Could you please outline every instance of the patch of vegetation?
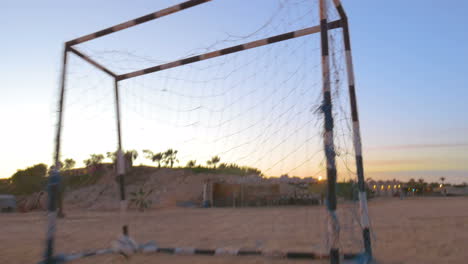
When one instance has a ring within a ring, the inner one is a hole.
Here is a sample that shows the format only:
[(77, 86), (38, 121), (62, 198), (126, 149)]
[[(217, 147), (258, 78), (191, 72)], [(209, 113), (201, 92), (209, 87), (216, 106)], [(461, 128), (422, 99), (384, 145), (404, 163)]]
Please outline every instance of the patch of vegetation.
[(194, 167), (189, 167), (186, 169), (190, 169), (194, 174), (203, 173), (224, 174), (235, 175), (239, 176), (256, 175), (261, 176), (262, 174), (260, 170), (256, 168), (245, 166), (240, 166), (236, 164), (232, 163), (228, 164), (224, 163), (222, 163), (217, 167), (205, 167), (198, 165), (200, 166)]
[(11, 179), (0, 179), (0, 194), (11, 194), (12, 190), (11, 181)]
[(195, 167), (196, 163), (196, 160), (191, 160), (187, 162), (186, 166), (187, 168), (191, 168)]
[(78, 169), (73, 169), (75, 161), (71, 159), (65, 159), (65, 166), (63, 166), (61, 170), (62, 182), (63, 186), (69, 189), (75, 189), (95, 184), (106, 172), (106, 164), (102, 164), (104, 157), (102, 154), (91, 154), (89, 159), (85, 160), (86, 168)]
[[(347, 200), (354, 200), (354, 201), (358, 200), (358, 188), (357, 183), (353, 181), (348, 181), (350, 182), (340, 182), (336, 183), (336, 193), (337, 197), (343, 198)], [(327, 186), (328, 186), (326, 181), (323, 181), (318, 183), (310, 184), (309, 189), (310, 192), (326, 195), (327, 191)], [(371, 191), (370, 189), (366, 187), (366, 189), (367, 197), (370, 198)]]
[(142, 187), (138, 190), (138, 191), (129, 193), (131, 197), (130, 202), (133, 203), (137, 207), (139, 211), (144, 211), (149, 208), (151, 207), (152, 201), (148, 198), (149, 196), (153, 191), (154, 190), (144, 191)]
[(74, 168), (76, 164), (76, 161), (72, 159), (65, 159), (64, 162), (63, 170), (69, 170)]
[(206, 162), (207, 164), (207, 166), (213, 166), (213, 168), (216, 168), (216, 166), (220, 161), (220, 157), (218, 156), (213, 156), (211, 159)]
[(169, 166), (171, 169), (174, 165), (174, 164), (180, 162), (177, 158), (178, 150), (170, 149), (169, 149), (164, 152), (155, 153), (150, 150), (146, 149), (142, 151), (145, 153), (145, 157), (153, 162), (157, 162), (160, 169), (162, 163), (166, 166)]
[(100, 154), (91, 154), (89, 159), (84, 160), (83, 162), (87, 167), (95, 165), (97, 165), (101, 164), (104, 159), (104, 155)]
[(87, 173), (79, 175), (66, 175), (68, 174), (63, 175), (63, 183), (67, 188), (71, 189), (75, 189), (92, 185), (96, 183), (104, 174), (104, 170), (98, 170), (91, 174)]
[[(138, 153), (136, 150), (129, 150), (122, 154), (125, 156), (123, 156), (127, 166), (130, 168), (133, 167), (133, 162), (137, 159), (139, 154)], [(106, 153), (106, 157), (109, 159), (115, 164), (117, 159), (117, 151), (113, 151), (115, 152), (108, 152)]]
[(347, 200), (354, 200), (354, 201), (358, 200), (358, 187), (356, 183), (354, 182), (338, 182), (337, 185), (337, 197), (341, 197)]
[(9, 182), (11, 193), (17, 195), (25, 195), (40, 191), (44, 188), (46, 181), (47, 165), (43, 164), (38, 164), (27, 168), (23, 170), (19, 170), (11, 177)]

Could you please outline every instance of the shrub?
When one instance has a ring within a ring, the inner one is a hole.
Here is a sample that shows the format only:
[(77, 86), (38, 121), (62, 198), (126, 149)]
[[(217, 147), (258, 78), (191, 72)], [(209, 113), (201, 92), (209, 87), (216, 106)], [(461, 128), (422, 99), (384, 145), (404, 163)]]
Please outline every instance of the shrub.
[(154, 190), (147, 191), (147, 192), (142, 189), (144, 188), (140, 188), (138, 191), (130, 193), (131, 197), (130, 202), (134, 204), (140, 210), (138, 211), (143, 211), (151, 207), (152, 202), (148, 197), (152, 192)]

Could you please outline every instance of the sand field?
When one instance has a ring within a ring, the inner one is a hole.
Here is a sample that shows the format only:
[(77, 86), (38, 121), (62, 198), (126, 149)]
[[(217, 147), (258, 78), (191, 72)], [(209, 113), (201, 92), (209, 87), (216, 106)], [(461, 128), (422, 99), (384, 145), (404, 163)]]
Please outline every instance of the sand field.
[[(144, 212), (130, 212), (129, 217), (131, 235), (139, 242), (154, 240), (161, 246), (197, 247), (202, 248), (239, 248), (286, 249), (296, 251), (324, 251), (326, 213), (320, 206), (304, 207), (286, 207), (201, 209), (195, 208), (173, 208), (155, 209)], [(378, 199), (370, 201), (369, 207), (372, 223), (374, 252), (378, 263), (398, 264), (467, 263), (468, 257), (468, 197), (435, 197), (431, 198), (408, 198), (402, 201), (396, 198)], [(57, 238), (57, 247), (59, 252), (78, 252), (89, 249), (107, 248), (118, 235), (120, 228), (118, 212), (114, 211), (103, 212), (79, 210), (67, 211), (67, 218), (59, 220)], [(0, 214), (0, 263), (37, 263), (43, 250), (46, 220), (44, 212)], [(154, 255), (147, 256), (137, 255), (126, 261), (122, 256), (102, 256), (74, 262), (79, 263), (191, 263), (304, 263), (307, 261), (297, 261), (259, 257), (205, 257)], [(342, 243), (344, 250), (353, 251), (354, 243), (359, 243), (359, 233), (355, 232), (354, 219), (350, 209), (338, 212), (343, 220)]]

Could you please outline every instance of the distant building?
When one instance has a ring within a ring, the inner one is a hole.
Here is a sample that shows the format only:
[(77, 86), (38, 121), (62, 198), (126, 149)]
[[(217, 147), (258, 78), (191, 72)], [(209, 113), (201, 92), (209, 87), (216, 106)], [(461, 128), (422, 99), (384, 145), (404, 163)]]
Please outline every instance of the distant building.
[(376, 181), (372, 180), (367, 182), (368, 187), (372, 192), (375, 196), (392, 196), (397, 195), (401, 192), (404, 187), (403, 183), (399, 181), (395, 180), (381, 181)]
[(443, 195), (452, 196), (468, 196), (468, 186), (444, 186), (440, 188), (440, 190)]
[(302, 178), (295, 176), (289, 177), (291, 176), (285, 175), (283, 175), (279, 177), (274, 177), (266, 178), (270, 181), (273, 182), (282, 183), (301, 184), (317, 183), (319, 181), (318, 180), (312, 177), (306, 177)]
[(255, 175), (232, 179), (214, 180), (208, 180), (203, 183), (203, 199), (202, 203), (203, 207), (208, 207), (212, 206), (216, 207), (231, 206), (235, 207), (250, 206), (285, 205), (305, 205), (320, 204), (321, 196), (310, 191), (309, 187), (311, 183), (315, 183), (318, 181), (311, 177), (304, 178), (296, 177), (290, 177), (286, 175), (279, 177), (262, 178)]

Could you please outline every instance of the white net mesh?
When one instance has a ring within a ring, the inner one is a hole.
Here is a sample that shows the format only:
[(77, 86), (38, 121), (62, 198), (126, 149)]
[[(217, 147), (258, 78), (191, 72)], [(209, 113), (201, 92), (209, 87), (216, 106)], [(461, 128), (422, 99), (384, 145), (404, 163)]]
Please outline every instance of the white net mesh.
[[(228, 174), (211, 168), (242, 168), (243, 176), (251, 174), (265, 178), (285, 175), (312, 178), (300, 188), (291, 178), (292, 198), (309, 193), (317, 195), (323, 194), (324, 184), (316, 184), (317, 180), (327, 178), (323, 152), (322, 91), (320, 36), (315, 34), (178, 67), (130, 79), (119, 82), (121, 104), (123, 144), (125, 150), (136, 150), (140, 155), (132, 162), (135, 166), (127, 176), (129, 197), (137, 200), (140, 189), (150, 208), (162, 208), (179, 205), (179, 211), (150, 211), (137, 213), (138, 203), (133, 204), (129, 219), (133, 237), (139, 241), (158, 238), (158, 243), (180, 246), (215, 247), (285, 248), (295, 250), (327, 252), (325, 216), (323, 206), (259, 209), (223, 209), (207, 212), (184, 208), (201, 199), (202, 185), (213, 173)], [(202, 7), (195, 11), (194, 18), (209, 17), (211, 25), (223, 25), (229, 29), (209, 34), (209, 27), (190, 28), (184, 41), (187, 20), (182, 24), (177, 22), (182, 14), (163, 22), (149, 33), (150, 26), (145, 24), (142, 30), (149, 39), (135, 39), (133, 30), (127, 35), (130, 39), (116, 41), (114, 36), (76, 47), (116, 73), (121, 74), (182, 58), (312, 26), (319, 25), (317, 2), (313, 1), (277, 1), (253, 1), (239, 10), (233, 10), (234, 14), (252, 13), (252, 7), (261, 7), (265, 9), (254, 24), (230, 25), (233, 14), (226, 17), (211, 13), (213, 7), (229, 12), (229, 3), (216, 3), (204, 12)], [(91, 154), (105, 154), (116, 150), (117, 142), (113, 80), (79, 58), (71, 55), (68, 71), (62, 149), (62, 158), (74, 158), (82, 168)], [(356, 179), (349, 107), (341, 30), (335, 29), (329, 33), (335, 142), (339, 181), (351, 181)], [(98, 240), (80, 237), (79, 241), (93, 244), (114, 239), (119, 229), (118, 222), (113, 221), (114, 212), (104, 213), (100, 211), (118, 208), (118, 190), (111, 170), (99, 174), (99, 180), (91, 167), (75, 174), (88, 174), (70, 181), (66, 202), (76, 215), (82, 215), (82, 209), (100, 209), (96, 217), (112, 223), (115, 233), (108, 231)], [(338, 212), (341, 225), (341, 245), (344, 251), (359, 251), (361, 246), (355, 187), (352, 183), (338, 184), (339, 201)], [(169, 25), (182, 36), (158, 35), (159, 48), (151, 49), (154, 33)], [(173, 162), (155, 159), (153, 155), (170, 149), (177, 151)], [(195, 228), (182, 221), (171, 221), (182, 217), (201, 225)], [(331, 6), (329, 12), (329, 21), (338, 19), (336, 12)], [(224, 175), (229, 183), (234, 181), (230, 175)], [(112, 157), (111, 153), (104, 162), (112, 163)], [(219, 161), (213, 163), (213, 157), (219, 157)], [(160, 165), (166, 168), (152, 170)], [(154, 219), (161, 224), (153, 225)]]

